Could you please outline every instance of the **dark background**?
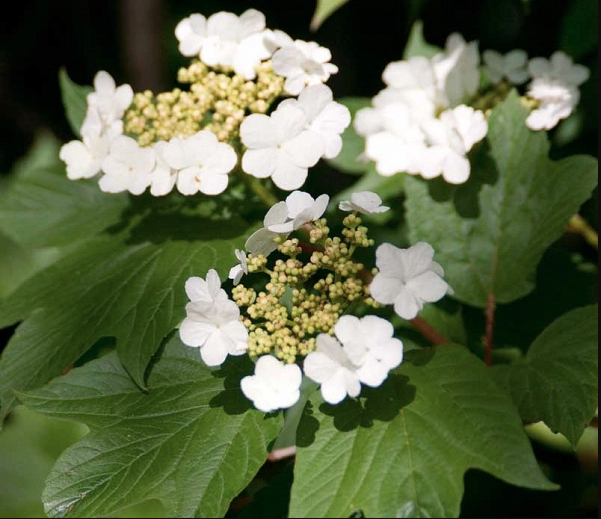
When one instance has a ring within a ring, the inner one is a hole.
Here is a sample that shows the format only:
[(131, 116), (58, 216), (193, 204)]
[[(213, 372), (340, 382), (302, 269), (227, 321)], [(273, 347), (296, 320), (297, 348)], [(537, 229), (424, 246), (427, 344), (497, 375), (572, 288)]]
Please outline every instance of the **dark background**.
[[(425, 35), (429, 42), (443, 46), (447, 35), (457, 30), (468, 40), (479, 39), (481, 49), (492, 48), (502, 51), (523, 47), (532, 56), (549, 56), (562, 45), (569, 52), (579, 46), (577, 61), (595, 69), (594, 77), (583, 89), (582, 111), (587, 117), (586, 128), (564, 153), (570, 154), (576, 151), (597, 155), (597, 24), (597, 3), (584, 0), (410, 0), (351, 0), (336, 12), (315, 32), (308, 30), (316, 0), (280, 1), (248, 0), (23, 0), (11, 3), (11, 12), (0, 17), (0, 174), (8, 172), (16, 159), (27, 151), (37, 131), (43, 128), (51, 129), (62, 141), (74, 138), (64, 116), (57, 79), (58, 69), (63, 66), (76, 83), (90, 85), (96, 72), (102, 69), (111, 73), (118, 83), (130, 83), (135, 91), (150, 89), (156, 92), (174, 88), (177, 68), (188, 61), (179, 54), (173, 30), (178, 21), (194, 12), (209, 15), (223, 9), (239, 14), (252, 6), (266, 14), (268, 28), (284, 30), (294, 38), (316, 41), (330, 49), (340, 72), (327, 82), (336, 97), (354, 95), (371, 97), (382, 88), (381, 73), (388, 62), (401, 59), (412, 21), (417, 17), (423, 18)], [(566, 19), (572, 17), (575, 10), (582, 16), (594, 15), (595, 24), (576, 23), (577, 34), (565, 38)]]

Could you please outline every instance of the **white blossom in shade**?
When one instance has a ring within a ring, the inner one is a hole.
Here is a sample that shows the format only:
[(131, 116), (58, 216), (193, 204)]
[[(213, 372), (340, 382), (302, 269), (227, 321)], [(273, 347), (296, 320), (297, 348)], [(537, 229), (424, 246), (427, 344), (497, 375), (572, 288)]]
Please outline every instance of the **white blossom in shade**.
[(573, 59), (563, 52), (556, 51), (549, 60), (542, 58), (533, 58), (529, 63), (528, 67), (533, 80), (528, 86), (527, 91), (528, 96), (539, 101), (539, 106), (531, 112), (526, 120), (526, 125), (533, 130), (549, 130), (556, 126), (559, 121), (568, 117), (577, 105), (580, 97), (579, 85), (588, 79), (590, 73), (589, 68), (573, 63)]
[(133, 91), (130, 85), (124, 84), (117, 87), (114, 79), (107, 71), (98, 71), (93, 82), (95, 90), (87, 95), (88, 110), (84, 124), (85, 125), (89, 117), (99, 118), (103, 128), (102, 133), (109, 133), (111, 137), (118, 134), (122, 133), (122, 124), (121, 120), (126, 110), (131, 104), (133, 100)]
[(198, 14), (193, 14), (188, 17), (181, 20), (176, 26), (175, 31), (175, 35), (179, 43), (179, 50), (185, 57), (193, 57), (199, 55), (207, 34), (207, 21), (204, 15)]
[(199, 192), (209, 195), (217, 195), (225, 190), (229, 181), (228, 173), (235, 167), (237, 160), (236, 152), (229, 144), (219, 142), (216, 136), (208, 130), (202, 130), (191, 136), (184, 138), (174, 137), (167, 143), (155, 145), (158, 157), (157, 166), (153, 172), (151, 191), (156, 196), (168, 193), (167, 189), (175, 184), (179, 192), (185, 195), (193, 195)]
[(308, 42), (296, 39), (293, 44), (283, 46), (274, 53), (272, 59), (272, 65), (275, 73), (286, 78), (284, 86), (285, 91), (292, 95), (298, 95), (307, 86), (326, 82), (331, 75), (338, 73), (338, 67), (329, 62), (332, 56), (330, 50), (314, 42)]
[(249, 273), (246, 254), (243, 250), (235, 249), (235, 255), (239, 263), (231, 268), (229, 272), (228, 278), (232, 280), (234, 285), (237, 285), (240, 281), (243, 275)]
[(334, 326), (336, 336), (341, 343), (349, 358), (356, 367), (356, 374), (361, 382), (371, 387), (379, 387), (387, 377), (390, 370), (396, 368), (403, 360), (403, 343), (398, 339), (393, 337), (394, 329), (391, 323), (385, 319), (372, 315), (368, 315), (361, 318), (350, 315), (342, 315)]
[(245, 245), (247, 251), (253, 254), (260, 254), (267, 256), (277, 248), (274, 238), (278, 236), (287, 236), (293, 231), (312, 221), (319, 219), (326, 211), (330, 196), (323, 194), (315, 199), (308, 193), (300, 191), (294, 191), (283, 201), (277, 203), (269, 210), (264, 219), (264, 226), (249, 237)]
[(336, 338), (322, 333), (317, 336), (316, 350), (312, 352), (304, 359), (303, 368), (305, 375), (321, 385), (320, 390), (325, 401), (331, 404), (338, 404), (347, 396), (355, 397), (359, 395), (361, 390), (361, 383), (357, 371), (358, 367), (353, 363), (345, 350)]
[(359, 212), (366, 215), (382, 213), (388, 211), (389, 207), (382, 205), (382, 200), (377, 194), (369, 191), (364, 191), (360, 192), (356, 192), (352, 193), (349, 201), (341, 201), (338, 206), (340, 210), (347, 212), (354, 211)]
[(425, 302), (435, 302), (441, 299), (445, 294), (450, 293), (450, 286), (441, 278), (445, 275), (443, 268), (437, 263), (433, 261), (434, 250), (430, 244), (420, 242), (406, 249), (396, 247), (388, 243), (381, 244), (376, 250), (376, 265), (379, 271), (374, 277), (370, 285), (370, 292), (375, 301), (386, 305), (393, 304), (395, 312), (404, 319), (413, 319), (423, 307)]
[(243, 144), (248, 148), (242, 158), (242, 170), (258, 178), (271, 178), (278, 188), (288, 191), (292, 191), (302, 186), (307, 178), (308, 168), (314, 166), (324, 153), (324, 147), (321, 137), (315, 132), (306, 130), (307, 119), (304, 110), (299, 107), (288, 104), (279, 107), (269, 116), (262, 114), (252, 114), (243, 121), (240, 128), (240, 136)]
[(423, 129), (427, 136), (428, 146), (427, 150), (420, 158), (419, 171), (424, 178), (433, 178), (442, 174), (443, 178), (449, 183), (458, 184), (465, 182), (469, 178), (471, 167), (466, 155), (474, 145), (485, 137), (488, 130), (488, 125), (482, 112), (465, 105), (460, 105), (455, 108), (447, 110), (441, 114), (440, 119), (434, 119), (423, 124)]
[(300, 387), (302, 380), (302, 371), (296, 364), (284, 364), (271, 355), (263, 355), (256, 362), (254, 374), (241, 379), (241, 389), (245, 396), (252, 401), (255, 407), (264, 412), (270, 412), (291, 407), (300, 399)]
[(136, 196), (143, 193), (150, 184), (152, 179), (151, 175), (156, 163), (155, 149), (139, 146), (134, 139), (124, 135), (119, 135), (111, 141), (108, 154), (102, 162), (102, 170), (104, 174), (99, 181), (99, 185), (102, 191), (113, 193), (128, 191)]
[(324, 145), (323, 157), (330, 159), (336, 157), (342, 149), (342, 133), (351, 123), (351, 114), (347, 107), (334, 101), (331, 89), (322, 83), (304, 88), (297, 99), (286, 99), (280, 104), (292, 104), (301, 107), (305, 112), (307, 119), (307, 129), (316, 133), (321, 137)]
[(526, 51), (519, 49), (515, 49), (504, 55), (494, 50), (484, 50), (482, 54), (484, 65), (483, 69), (491, 82), (496, 84), (506, 79), (513, 84), (518, 85), (525, 83), (529, 79), (530, 75), (528, 68), (528, 57)]
[(480, 74), (480, 55), (477, 41), (468, 42), (458, 33), (452, 33), (447, 39), (444, 52), (435, 55), (432, 59), (433, 68), (439, 91), (445, 94), (447, 101), (447, 107), (453, 107), (463, 102), (466, 98), (475, 94), (479, 86)]
[(590, 70), (586, 67), (582, 65), (574, 63), (572, 58), (562, 51), (557, 51), (552, 54), (550, 59), (539, 57), (531, 59), (528, 65), (528, 69), (533, 79), (542, 78), (550, 80), (557, 80), (572, 86), (579, 86), (589, 78), (590, 74)]
[[(370, 134), (366, 136), (365, 156), (375, 162), (376, 171), (384, 176), (390, 176), (400, 172), (418, 173), (417, 160), (425, 151), (425, 137), (420, 125), (414, 122), (407, 106), (400, 103), (396, 103), (380, 108), (368, 108), (360, 110), (356, 114), (365, 110), (367, 116), (372, 119), (367, 124), (364, 119), (359, 125), (370, 126), (372, 130), (377, 123), (376, 118), (380, 117), (381, 130)], [(374, 110), (372, 113), (367, 110)]]
[(183, 343), (189, 346), (200, 348), (201, 359), (209, 366), (217, 366), (223, 363), (228, 354), (236, 356), (244, 354), (248, 347), (248, 331), (239, 319), (240, 311), (236, 303), (230, 300), (222, 289), (218, 274), (212, 268), (207, 274), (206, 281), (198, 277), (189, 278), (186, 283), (185, 289), (190, 301), (186, 306), (186, 317), (182, 322), (179, 328), (180, 337)]

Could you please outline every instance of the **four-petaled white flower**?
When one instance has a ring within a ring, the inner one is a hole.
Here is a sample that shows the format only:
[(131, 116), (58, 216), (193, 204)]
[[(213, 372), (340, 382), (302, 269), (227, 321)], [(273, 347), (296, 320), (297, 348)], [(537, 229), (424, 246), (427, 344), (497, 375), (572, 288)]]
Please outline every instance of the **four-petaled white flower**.
[(288, 408), (294, 405), (300, 397), (300, 387), (302, 380), (302, 372), (296, 364), (284, 364), (272, 355), (263, 355), (257, 360), (254, 374), (241, 378), (241, 390), (247, 398), (252, 401), (255, 407), (264, 412), (269, 412)]
[(90, 112), (97, 111), (92, 117), (98, 117), (102, 126), (102, 133), (107, 133), (111, 137), (115, 136), (122, 133), (122, 118), (126, 110), (131, 104), (133, 100), (133, 88), (128, 84), (124, 84), (117, 87), (114, 79), (107, 71), (100, 71), (95, 75), (93, 83), (95, 90), (87, 95), (88, 110), (86, 119), (90, 116)]
[(376, 265), (379, 271), (374, 277), (370, 285), (370, 292), (375, 301), (386, 305), (393, 304), (395, 312), (401, 317), (408, 320), (415, 318), (426, 302), (435, 302), (439, 300), (446, 294), (451, 292), (449, 285), (443, 280), (444, 270), (439, 264), (433, 261), (434, 250), (430, 244), (420, 242), (406, 249), (396, 247), (388, 243), (381, 244), (376, 251)]
[(324, 146), (323, 157), (330, 159), (336, 157), (342, 149), (342, 141), (341, 134), (351, 123), (351, 115), (349, 109), (345, 106), (332, 100), (333, 94), (330, 88), (322, 84), (317, 84), (305, 88), (296, 99), (285, 99), (281, 104), (292, 104), (300, 107), (305, 111), (307, 123), (306, 129), (317, 133), (323, 141)]
[(355, 192), (351, 194), (350, 201), (341, 201), (339, 204), (339, 209), (346, 212), (355, 211), (366, 215), (382, 213), (388, 211), (389, 207), (382, 205), (382, 200), (377, 194), (369, 191), (363, 191), (361, 192)]
[(61, 146), (59, 153), (59, 158), (66, 163), (67, 176), (70, 180), (74, 180), (93, 177), (101, 171), (103, 159), (109, 154), (109, 135), (102, 133), (101, 125), (84, 125), (82, 128), (82, 140), (73, 140)]
[(183, 343), (191, 347), (198, 347), (203, 361), (209, 366), (218, 366), (224, 362), (228, 354), (235, 356), (244, 354), (248, 348), (248, 331), (240, 319), (240, 311), (238, 305), (227, 297), (226, 293), (220, 287), (220, 280), (215, 270), (211, 269), (208, 273), (205, 283), (201, 278), (190, 278), (186, 284), (186, 291), (190, 301), (186, 306), (186, 317), (182, 322), (179, 328), (180, 337)]
[(267, 256), (277, 248), (274, 238), (278, 236), (286, 236), (306, 224), (321, 218), (327, 208), (330, 196), (323, 194), (315, 199), (308, 193), (300, 191), (294, 191), (288, 195), (285, 201), (278, 202), (268, 211), (263, 221), (264, 227), (258, 230), (249, 237), (245, 244), (246, 250), (253, 254)]
[(173, 137), (168, 143), (157, 143), (155, 147), (157, 151), (157, 164), (152, 174), (151, 193), (156, 196), (168, 194), (176, 183), (179, 192), (185, 195), (193, 195), (199, 192), (210, 195), (217, 195), (225, 190), (229, 180), (228, 173), (235, 167), (237, 160), (236, 152), (229, 144), (220, 142), (214, 134), (206, 129), (186, 138)]
[(256, 66), (263, 60), (270, 58), (273, 51), (269, 46), (271, 33), (265, 29), (265, 18), (264, 14), (254, 9), (248, 9), (238, 17), (234, 13), (223, 11), (213, 14), (207, 19), (199, 14), (194, 14), (178, 23), (175, 30), (175, 35), (179, 42), (179, 49), (182, 54), (189, 57), (199, 56), (201, 61), (212, 67), (223, 67), (227, 69), (233, 69), (235, 73), (243, 75), (247, 79), (254, 79), (256, 75)]
[(353, 363), (341, 344), (333, 337), (322, 333), (317, 336), (317, 349), (306, 357), (303, 364), (303, 369), (306, 376), (320, 384), (320, 391), (325, 401), (331, 404), (336, 404), (342, 401), (347, 396), (355, 397), (359, 395), (361, 390), (361, 384), (357, 372), (358, 367)]
[(488, 125), (483, 113), (465, 105), (461, 105), (442, 113), (439, 119), (433, 119), (422, 125), (427, 137), (428, 145), (426, 152), (419, 157), (419, 170), (424, 178), (433, 178), (442, 175), (447, 182), (454, 184), (464, 183), (469, 177), (471, 168), (469, 160), (466, 156), (476, 142), (480, 141), (487, 135)]
[(530, 76), (528, 69), (528, 57), (526, 51), (519, 49), (515, 49), (504, 55), (494, 50), (488, 49), (483, 52), (482, 56), (484, 63), (484, 70), (490, 81), (495, 84), (500, 82), (505, 78), (513, 84), (518, 85), (522, 84), (528, 80)]
[(307, 119), (304, 110), (297, 106), (286, 104), (279, 107), (269, 116), (262, 114), (252, 114), (245, 118), (240, 128), (240, 135), (243, 144), (248, 148), (242, 158), (242, 170), (258, 178), (271, 178), (277, 187), (287, 191), (292, 191), (302, 186), (307, 178), (308, 168), (314, 166), (323, 154), (324, 148), (320, 135), (306, 129)]
[(232, 280), (234, 285), (237, 285), (240, 281), (243, 275), (249, 273), (246, 254), (243, 250), (235, 249), (235, 255), (239, 262), (239, 263), (231, 268), (228, 275), (228, 279)]
[(549, 60), (542, 58), (534, 58), (529, 62), (528, 67), (533, 80), (528, 86), (527, 95), (540, 103), (537, 109), (533, 110), (526, 120), (526, 125), (533, 130), (549, 130), (556, 126), (559, 121), (566, 118), (571, 114), (578, 103), (580, 98), (579, 86), (589, 78), (590, 72), (587, 67), (574, 63), (571, 57), (561, 51), (556, 51)]
[(360, 318), (349, 315), (343, 315), (334, 326), (336, 338), (326, 334), (319, 334), (317, 338), (317, 349), (305, 358), (303, 368), (306, 375), (313, 380), (321, 384), (320, 390), (325, 401), (331, 404), (337, 404), (347, 396), (355, 397), (359, 395), (362, 383), (372, 387), (379, 387), (387, 377), (390, 370), (396, 368), (403, 360), (403, 345), (401, 341), (393, 337), (394, 328), (391, 323), (382, 318), (371, 315)]
[(338, 73), (338, 67), (329, 62), (332, 56), (330, 50), (314, 42), (308, 42), (296, 39), (292, 44), (283, 46), (275, 52), (272, 58), (272, 65), (275, 73), (286, 78), (284, 86), (285, 91), (292, 95), (298, 95), (305, 87), (326, 82), (331, 75)]
[(152, 181), (151, 173), (155, 166), (156, 162), (155, 149), (142, 147), (133, 139), (124, 135), (119, 135), (111, 141), (108, 154), (102, 162), (102, 170), (104, 174), (99, 181), (100, 189), (105, 192), (114, 193), (128, 191), (135, 195), (142, 194)]

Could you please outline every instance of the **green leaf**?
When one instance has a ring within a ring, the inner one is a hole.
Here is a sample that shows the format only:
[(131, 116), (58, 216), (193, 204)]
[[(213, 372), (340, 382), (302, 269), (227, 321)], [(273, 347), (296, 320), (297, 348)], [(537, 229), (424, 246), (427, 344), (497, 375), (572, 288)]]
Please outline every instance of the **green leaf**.
[(36, 249), (28, 249), (18, 244), (13, 240), (0, 233), (0, 300), (4, 299), (12, 292), (24, 281), (32, 275), (58, 259), (60, 252), (58, 248)]
[(87, 95), (94, 90), (89, 86), (82, 86), (75, 83), (70, 79), (64, 67), (59, 70), (59, 84), (61, 91), (62, 101), (65, 109), (66, 117), (75, 135), (80, 138), (80, 129), (86, 116), (87, 108)]
[(149, 362), (163, 340), (185, 317), (184, 307), (188, 300), (184, 290), (185, 281), (192, 275), (203, 276), (212, 267), (224, 273), (234, 257), (234, 249), (242, 247), (243, 238), (200, 242), (171, 242), (125, 246), (116, 239), (97, 239), (86, 243), (72, 253), (30, 279), (0, 305), (0, 328), (24, 319), (9, 342), (0, 361), (0, 400), (3, 415), (7, 413), (15, 398), (13, 391), (41, 386), (73, 363), (102, 337), (115, 337), (119, 358), (136, 383), (145, 388), (145, 373)]
[(533, 290), (536, 268), (545, 250), (561, 236), (569, 219), (590, 196), (597, 183), (598, 162), (591, 156), (578, 155), (554, 162), (548, 158), (549, 144), (545, 133), (529, 131), (524, 122), (528, 113), (515, 91), (491, 113), (487, 139), (471, 154), (472, 176), (466, 184), (454, 188), (440, 179), (430, 182), (407, 176), (405, 182), (407, 219), (412, 242), (427, 241), (437, 250), (435, 258), (445, 269), (445, 278), (454, 290), (454, 298), (474, 306), (484, 307), (491, 293), (499, 303), (508, 303), (525, 296)]
[(120, 220), (122, 212), (128, 204), (128, 197), (124, 194), (104, 194), (99, 188), (97, 182), (90, 180), (71, 181), (66, 176), (64, 163), (46, 168), (36, 168), (16, 177), (0, 198), (0, 229), (17, 242), (30, 247), (45, 247), (65, 245), (92, 236)]
[(471, 468), (479, 468), (511, 484), (542, 490), (554, 490), (557, 486), (546, 479), (537, 463), (517, 412), (509, 397), (499, 391), (484, 365), (465, 349), (457, 346), (446, 346), (414, 352), (379, 389), (364, 388), (360, 399), (348, 399), (338, 406), (322, 405), (317, 392), (300, 425), (294, 484), (292, 490), (290, 517), (347, 517), (361, 510), (364, 517), (457, 517), (464, 488), (464, 473)]
[(323, 23), (326, 19), (330, 16), (338, 9), (344, 5), (349, 0), (317, 0), (317, 4), (311, 21), (310, 26), (311, 31), (316, 31)]
[(564, 51), (577, 61), (586, 58), (588, 54), (596, 53), (598, 46), (598, 2), (595, 0), (576, 0), (571, 3), (563, 17), (560, 29), (559, 48)]
[(231, 359), (218, 371), (211, 371), (200, 361), (197, 349), (185, 347), (176, 338), (168, 345), (162, 358), (156, 365), (149, 379), (150, 392), (147, 396), (135, 386), (114, 354), (109, 354), (52, 382), (45, 387), (22, 396), (28, 407), (48, 415), (82, 421), (90, 427), (91, 433), (63, 454), (48, 478), (43, 499), (49, 517), (102, 517), (123, 507), (153, 497), (163, 502), (168, 517), (223, 517), (232, 499), (246, 487), (266, 460), (269, 446), (281, 427), (281, 415), (267, 417), (254, 409), (239, 389), (239, 379), (253, 370), (248, 357)]
[(403, 55), (403, 60), (408, 60), (409, 58), (418, 56), (427, 58), (431, 58), (442, 51), (440, 47), (427, 43), (423, 35), (423, 20), (417, 20), (413, 23)]
[[(343, 146), (341, 151), (337, 157), (328, 160), (326, 162), (342, 172), (352, 174), (361, 174), (373, 168), (373, 162), (369, 160), (363, 160), (360, 156), (364, 153), (365, 147), (365, 138), (357, 133), (351, 123), (344, 131), (341, 136), (343, 141)], [(354, 120), (356, 112), (362, 108), (371, 107), (371, 99), (363, 97), (345, 97), (335, 100), (348, 108), (351, 114), (352, 120)]]
[(14, 411), (0, 437), (0, 503), (0, 517), (10, 518), (23, 517), (45, 517), (41, 497), (45, 480), (61, 452), (82, 437), (88, 429), (84, 426), (43, 416), (19, 405)]
[(529, 424), (543, 421), (555, 432), (561, 433), (575, 446), (594, 415), (598, 404), (598, 305), (592, 305), (573, 310), (557, 319), (542, 332), (532, 344), (523, 362), (496, 367), (493, 372), (496, 377), (512, 396), (524, 421)]

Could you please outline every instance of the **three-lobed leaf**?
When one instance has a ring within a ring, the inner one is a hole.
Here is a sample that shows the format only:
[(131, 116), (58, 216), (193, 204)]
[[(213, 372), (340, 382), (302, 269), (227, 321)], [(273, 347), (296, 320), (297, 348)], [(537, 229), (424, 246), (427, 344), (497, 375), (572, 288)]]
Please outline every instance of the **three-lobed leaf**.
[(454, 517), (458, 515), (464, 487), (464, 473), (471, 468), (479, 468), (511, 484), (542, 490), (551, 490), (557, 488), (543, 474), (537, 463), (517, 412), (510, 398), (500, 391), (481, 362), (464, 348), (450, 345), (417, 352), (387, 379), (383, 386), (374, 390), (364, 389), (359, 400), (348, 399), (337, 406), (324, 405), (316, 393), (301, 422), (297, 439), (298, 448), (291, 502), (290, 517), (347, 517), (360, 512), (366, 517)]
[(136, 383), (145, 387), (145, 372), (151, 359), (165, 338), (184, 318), (187, 299), (184, 289), (185, 280), (191, 276), (204, 276), (210, 268), (216, 268), (223, 273), (234, 257), (234, 250), (242, 239), (219, 239), (197, 242), (172, 241), (158, 244), (146, 243), (128, 246), (114, 236), (105, 236), (86, 242), (69, 255), (32, 277), (0, 305), (0, 327), (22, 321), (7, 346), (0, 361), (0, 399), (2, 416), (8, 412), (15, 399), (14, 391), (38, 387), (58, 375), (103, 337), (115, 337), (119, 358)]
[(524, 360), (510, 365), (496, 366), (493, 372), (497, 379), (512, 397), (519, 410), (523, 420), (527, 423), (545, 422), (553, 431), (562, 433), (575, 446), (591, 420), (598, 405), (598, 305), (591, 305), (573, 310), (553, 321), (532, 343)]
[(472, 178), (465, 184), (453, 189), (449, 186), (441, 186), (441, 181), (428, 182), (409, 176), (405, 177), (406, 213), (412, 242), (427, 241), (436, 249), (436, 259), (445, 269), (445, 277), (454, 291), (454, 298), (474, 306), (484, 307), (491, 293), (499, 303), (508, 303), (525, 296), (532, 290), (537, 266), (545, 250), (561, 236), (569, 219), (590, 196), (597, 183), (597, 160), (590, 156), (573, 156), (554, 162), (548, 158), (549, 145), (545, 132), (532, 132), (524, 125), (528, 110), (522, 106), (515, 91), (491, 112), (487, 138), (472, 157)]
[(169, 517), (223, 517), (233, 498), (245, 488), (266, 460), (269, 449), (281, 426), (281, 415), (266, 416), (252, 407), (239, 388), (239, 378), (253, 369), (248, 358), (231, 359), (218, 371), (208, 369), (200, 360), (197, 349), (185, 347), (176, 337), (168, 345), (149, 377), (150, 392), (146, 395), (133, 383), (114, 354), (108, 354), (53, 381), (45, 387), (22, 395), (22, 400), (32, 409), (51, 416), (85, 422), (92, 431), (79, 442), (65, 451), (48, 477), (43, 496), (46, 512), (51, 517), (101, 517), (137, 502), (151, 498), (160, 499)]

